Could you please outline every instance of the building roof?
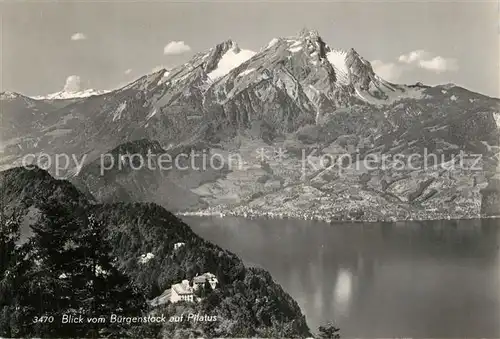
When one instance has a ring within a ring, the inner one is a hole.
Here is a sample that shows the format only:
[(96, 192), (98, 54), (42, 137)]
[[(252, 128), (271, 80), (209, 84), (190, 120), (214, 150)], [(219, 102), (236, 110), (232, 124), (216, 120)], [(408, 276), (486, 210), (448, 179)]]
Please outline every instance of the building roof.
[(194, 294), (193, 289), (190, 285), (189, 287), (189, 282), (186, 280), (185, 280), (181, 283), (180, 283), (172, 285), (172, 290), (174, 290), (177, 294), (181, 295), (185, 295)]
[(203, 283), (208, 280), (208, 281), (213, 280), (217, 280), (214, 274), (208, 272), (201, 275), (194, 277), (193, 280), (194, 283)]

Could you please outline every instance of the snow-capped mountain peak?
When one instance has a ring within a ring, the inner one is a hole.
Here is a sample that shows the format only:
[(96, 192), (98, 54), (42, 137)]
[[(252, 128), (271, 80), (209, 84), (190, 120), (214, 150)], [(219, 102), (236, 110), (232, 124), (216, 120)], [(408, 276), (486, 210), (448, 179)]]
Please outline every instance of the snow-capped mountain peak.
[(232, 70), (251, 58), (256, 54), (254, 51), (242, 49), (232, 40), (228, 40), (216, 46), (215, 50), (212, 50), (209, 61), (207, 64), (207, 71), (209, 71), (207, 75), (210, 80), (215, 81), (229, 73)]
[(232, 40), (226, 40), (208, 51), (197, 55), (189, 62), (173, 71), (167, 80), (172, 84), (176, 84), (184, 96), (196, 92), (203, 97), (212, 97), (208, 100), (202, 99), (203, 103), (217, 102), (224, 103), (253, 86), (269, 79), (279, 88), (283, 84), (287, 84), (285, 91), (292, 101), (300, 100), (300, 105), (312, 105), (319, 111), (332, 111), (336, 107), (348, 106), (360, 100), (371, 104), (382, 105), (387, 104), (407, 94), (404, 86), (393, 85), (376, 75), (370, 63), (366, 60), (354, 49), (346, 50), (331, 49), (316, 30), (304, 29), (295, 36), (274, 38), (257, 53), (242, 49)]
[(105, 94), (111, 91), (103, 90), (88, 89), (80, 91), (65, 91), (65, 90), (46, 95), (34, 96), (31, 98), (38, 100), (61, 100), (68, 99), (83, 98)]
[(0, 100), (11, 100), (16, 98), (20, 96), (21, 95), (15, 92), (5, 91), (0, 93)]
[(319, 33), (318, 31), (314, 29), (310, 29), (306, 27), (305, 27), (300, 31), (298, 36), (302, 38), (316, 38), (320, 37)]

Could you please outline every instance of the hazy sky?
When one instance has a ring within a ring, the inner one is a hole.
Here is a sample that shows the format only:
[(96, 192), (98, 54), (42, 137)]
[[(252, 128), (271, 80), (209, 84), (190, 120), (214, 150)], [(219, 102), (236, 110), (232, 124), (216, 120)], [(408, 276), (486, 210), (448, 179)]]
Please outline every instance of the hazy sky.
[(205, 2), (117, 2), (105, 1), (0, 3), (1, 29), (0, 70), (1, 90), (15, 91), (31, 95), (47, 94), (61, 90), (67, 81), (71, 88), (111, 89), (131, 81), (161, 65), (171, 67), (183, 62), (195, 53), (206, 50), (229, 37), (243, 48), (257, 51), (275, 37), (296, 35), (304, 26), (318, 30), (323, 39), (333, 48), (354, 48), (369, 61), (382, 76), (401, 83), (414, 83), (418, 81), (430, 84), (453, 82), (488, 95), (500, 97), (500, 28), (500, 9), (497, 1), (441, 2), (418, 1), (342, 2), (231, 1)]

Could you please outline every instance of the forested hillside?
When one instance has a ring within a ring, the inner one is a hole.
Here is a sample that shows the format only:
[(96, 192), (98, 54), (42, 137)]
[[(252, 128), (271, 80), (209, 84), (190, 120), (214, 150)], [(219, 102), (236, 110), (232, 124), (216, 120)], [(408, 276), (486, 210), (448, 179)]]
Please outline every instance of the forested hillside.
[[(235, 255), (200, 238), (185, 224), (168, 211), (154, 204), (95, 204), (67, 182), (54, 179), (40, 168), (31, 170), (16, 168), (0, 173), (0, 194), (2, 206), (0, 238), (0, 335), (6, 337), (92, 337), (99, 336), (122, 337), (250, 337), (304, 337), (310, 335), (305, 319), (295, 301), (263, 270), (245, 267)], [(206, 292), (200, 302), (168, 304), (154, 310), (146, 302), (176, 283), (206, 272), (214, 272), (219, 282), (217, 288)], [(192, 321), (152, 323), (110, 323), (111, 314), (133, 317), (163, 314), (166, 319), (184, 314), (195, 313), (209, 316), (217, 321)], [(87, 324), (86, 318), (105, 317), (105, 323)], [(63, 319), (77, 319), (81, 316), (84, 323), (63, 323)], [(138, 259), (149, 253), (152, 259), (144, 264)], [(173, 250), (176, 242), (186, 243), (181, 249)]]

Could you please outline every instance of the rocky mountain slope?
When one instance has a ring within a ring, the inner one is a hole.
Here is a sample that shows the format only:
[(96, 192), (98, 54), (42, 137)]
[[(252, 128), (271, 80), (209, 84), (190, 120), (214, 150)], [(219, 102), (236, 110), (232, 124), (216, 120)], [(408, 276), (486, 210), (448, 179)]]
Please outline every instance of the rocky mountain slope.
[[(296, 338), (310, 336), (305, 319), (295, 301), (274, 282), (268, 273), (260, 269), (246, 268), (235, 255), (198, 237), (187, 225), (158, 205), (133, 203), (97, 204), (89, 200), (67, 181), (56, 180), (43, 170), (15, 168), (0, 173), (0, 193), (1, 203), (0, 254), (3, 259), (0, 265), (0, 335), (12, 337), (37, 336), (77, 336), (148, 337), (181, 338), (196, 336), (211, 337), (285, 337)], [(215, 322), (167, 322), (159, 324), (123, 324), (117, 327), (108, 322), (94, 326), (63, 323), (58, 318), (54, 323), (34, 322), (32, 317), (72, 315), (76, 317), (114, 314), (126, 316), (147, 316), (152, 310), (147, 307), (146, 300), (157, 296), (172, 284), (205, 272), (215, 273), (220, 285), (207, 297), (196, 303), (183, 302), (166, 306), (160, 312), (168, 319), (183, 313), (206, 314), (219, 320)], [(104, 296), (105, 306), (96, 305), (88, 301)], [(139, 260), (145, 253), (151, 259), (145, 263)], [(174, 243), (184, 242), (182, 249), (174, 249)], [(4, 251), (13, 241), (17, 243), (9, 252)], [(23, 225), (33, 231), (29, 234), (22, 232)], [(96, 263), (101, 268), (89, 271)], [(97, 291), (91, 288), (97, 283)]]
[[(207, 213), (225, 213), (287, 216), (326, 219), (387, 220), (411, 218), (460, 218), (500, 214), (500, 207), (496, 209), (498, 169), (500, 100), (484, 96), (451, 84), (432, 87), (420, 84), (400, 85), (385, 81), (374, 72), (371, 64), (354, 49), (345, 51), (332, 48), (315, 31), (303, 30), (297, 36), (273, 39), (257, 53), (240, 49), (235, 42), (228, 40), (169, 71), (163, 70), (147, 75), (120, 89), (98, 96), (76, 99), (69, 104), (57, 105), (58, 101), (15, 100), (16, 106), (6, 105), (6, 114), (14, 131), (2, 136), (3, 154), (0, 162), (5, 168), (20, 163), (23, 154), (44, 152), (73, 154), (84, 159), (85, 167), (77, 174), (74, 166), (65, 173), (80, 187), (86, 186), (99, 201), (153, 201), (178, 211), (203, 209)], [(137, 171), (129, 167), (103, 171), (100, 156), (108, 151), (119, 157), (120, 150), (130, 153), (138, 144), (143, 156), (148, 149), (173, 155), (189, 150), (183, 165), (204, 154), (209, 158), (225, 159), (236, 154), (242, 166), (222, 166), (219, 170), (179, 169)], [(393, 156), (391, 160), (376, 168), (364, 169), (358, 165), (373, 155), (379, 159)], [(441, 168), (453, 157), (457, 163), (462, 153), (468, 156), (467, 165), (456, 166), (453, 170)], [(344, 173), (340, 173), (339, 155), (359, 159)], [(28, 123), (15, 113), (19, 110), (37, 118), (35, 123)], [(407, 160), (413, 153), (421, 156), (414, 166), (409, 166)], [(427, 160), (431, 153), (438, 157), (432, 169)], [(395, 154), (406, 161), (406, 166), (396, 166)], [(331, 163), (327, 166), (316, 166), (311, 163), (323, 163), (327, 157)], [(51, 112), (43, 115), (34, 110)]]

